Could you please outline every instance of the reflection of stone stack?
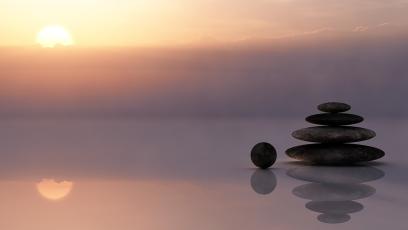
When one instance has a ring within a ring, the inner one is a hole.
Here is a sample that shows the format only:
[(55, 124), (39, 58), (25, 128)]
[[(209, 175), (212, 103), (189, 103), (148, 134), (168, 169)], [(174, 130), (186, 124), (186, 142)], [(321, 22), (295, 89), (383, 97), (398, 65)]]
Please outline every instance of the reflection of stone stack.
[(301, 180), (311, 182), (297, 187), (292, 190), (293, 194), (298, 197), (309, 200), (305, 205), (307, 209), (321, 214), (317, 218), (320, 222), (333, 224), (346, 222), (351, 219), (350, 214), (363, 210), (363, 205), (355, 201), (364, 198), (371, 196), (375, 193), (375, 188), (361, 183), (379, 179), (384, 176), (384, 172), (374, 167), (353, 167), (349, 168), (339, 167), (313, 167), (309, 166), (296, 168), (289, 170), (287, 174), (292, 177)]
[(372, 138), (376, 135), (374, 131), (365, 128), (346, 126), (363, 122), (363, 117), (357, 115), (342, 113), (352, 108), (348, 105), (343, 103), (332, 102), (319, 105), (318, 109), (324, 113), (308, 116), (306, 120), (311, 123), (321, 125), (298, 130), (292, 133), (292, 136), (300, 140), (311, 142), (320, 143), (297, 146), (289, 149), (286, 152), (289, 157), (316, 164), (327, 165), (350, 164), (360, 162), (370, 161), (378, 159), (384, 156), (384, 152), (376, 148), (363, 145), (351, 144), (346, 143), (357, 142), (367, 140)]

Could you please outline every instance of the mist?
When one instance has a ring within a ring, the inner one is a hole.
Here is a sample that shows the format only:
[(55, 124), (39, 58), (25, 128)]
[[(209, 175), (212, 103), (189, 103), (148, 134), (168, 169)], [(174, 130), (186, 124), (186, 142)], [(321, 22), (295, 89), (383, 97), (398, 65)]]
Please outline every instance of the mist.
[(297, 39), (274, 40), (252, 43), (221, 44), (202, 47), (111, 48), (64, 48), (47, 50), (36, 48), (2, 48), (0, 54), (0, 116), (17, 118), (22, 117), (158, 117), (295, 117), (314, 112), (316, 104), (327, 101), (343, 101), (352, 105), (355, 112), (373, 117), (407, 117), (408, 109), (404, 102), (407, 97), (408, 76), (408, 47), (405, 36), (386, 36), (375, 38), (368, 38), (363, 36), (344, 39), (303, 39), (300, 43)]

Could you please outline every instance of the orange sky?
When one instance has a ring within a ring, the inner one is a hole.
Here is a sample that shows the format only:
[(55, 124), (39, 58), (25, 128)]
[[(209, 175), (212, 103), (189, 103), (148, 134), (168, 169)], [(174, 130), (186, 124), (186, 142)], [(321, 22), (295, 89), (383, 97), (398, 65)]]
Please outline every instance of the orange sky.
[(138, 46), (151, 45), (198, 44), (217, 42), (228, 42), (246, 39), (294, 36), (309, 34), (332, 33), (353, 33), (384, 29), (390, 27), (397, 30), (404, 30), (404, 25), (408, 20), (408, 1), (404, 0), (373, 1), (367, 0), (346, 0), (342, 1), (326, 0), (256, 0), (252, 1), (236, 0), (120, 0), (58, 0), (0, 0), (0, 46), (26, 46), (35, 45), (35, 37), (37, 32), (46, 25), (59, 24), (71, 31), (77, 45), (86, 46)]

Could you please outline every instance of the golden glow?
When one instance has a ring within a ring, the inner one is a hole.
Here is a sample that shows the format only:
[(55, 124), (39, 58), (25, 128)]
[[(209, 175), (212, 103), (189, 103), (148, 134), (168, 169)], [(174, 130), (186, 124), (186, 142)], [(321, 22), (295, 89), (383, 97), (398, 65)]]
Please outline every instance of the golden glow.
[(58, 45), (67, 46), (73, 45), (74, 43), (73, 39), (71, 35), (66, 29), (61, 26), (55, 25), (51, 26), (48, 26), (44, 28), (39, 32), (38, 32), (36, 40), (38, 44), (45, 48), (52, 48)]
[(49, 200), (55, 201), (60, 200), (68, 195), (72, 190), (73, 186), (73, 182), (68, 181), (64, 181), (58, 182), (53, 179), (43, 179), (42, 181), (36, 184), (37, 191), (39, 192), (41, 196)]
[[(174, 1), (166, 0), (29, 0), (0, 0), (0, 46), (31, 46), (35, 41), (33, 36), (41, 26), (56, 22), (68, 27), (74, 32), (75, 38), (79, 46), (122, 46), (192, 44), (202, 44), (218, 42), (231, 42), (269, 38), (278, 38), (290, 36), (301, 36), (322, 31), (323, 37), (328, 31), (323, 28), (332, 28), (329, 33), (334, 34), (352, 33), (358, 26), (366, 29), (360, 33), (372, 33), (375, 29), (384, 34), (391, 28), (405, 33), (408, 16), (404, 10), (407, 5), (405, 0), (382, 1), (370, 1), (366, 0), (364, 4), (355, 4), (362, 1), (338, 1), (316, 0), (312, 1), (296, 0), (260, 0), (256, 1), (234, 0), (219, 1), (213, 0), (178, 0)], [(355, 12), (376, 12), (374, 18), (372, 13), (360, 14)]]

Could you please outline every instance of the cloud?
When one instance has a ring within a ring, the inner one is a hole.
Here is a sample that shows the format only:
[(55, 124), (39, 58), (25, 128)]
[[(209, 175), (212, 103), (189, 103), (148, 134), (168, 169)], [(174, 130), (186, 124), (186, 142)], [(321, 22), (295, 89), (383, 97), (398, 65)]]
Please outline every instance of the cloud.
[(294, 32), (278, 36), (273, 37), (273, 38), (278, 39), (289, 38), (306, 36), (310, 35), (314, 35), (323, 33), (328, 32), (335, 31), (336, 29), (332, 27), (321, 27), (323, 28), (311, 29), (313, 30), (308, 30), (301, 32)]
[(389, 26), (391, 24), (388, 22), (385, 22), (378, 24), (377, 27)]
[(331, 27), (322, 27), (324, 28), (319, 28), (314, 30), (308, 31), (302, 33), (300, 34), (308, 35), (313, 34), (317, 34), (330, 31), (334, 31), (335, 29)]
[(384, 22), (376, 25), (371, 26), (367, 25), (361, 26), (357, 26), (351, 31), (356, 32), (363, 32), (367, 31), (371, 29), (386, 27), (390, 26), (392, 24), (388, 22)]
[(370, 29), (369, 28), (368, 26), (358, 26), (354, 28), (353, 31), (354, 32), (364, 32)]

